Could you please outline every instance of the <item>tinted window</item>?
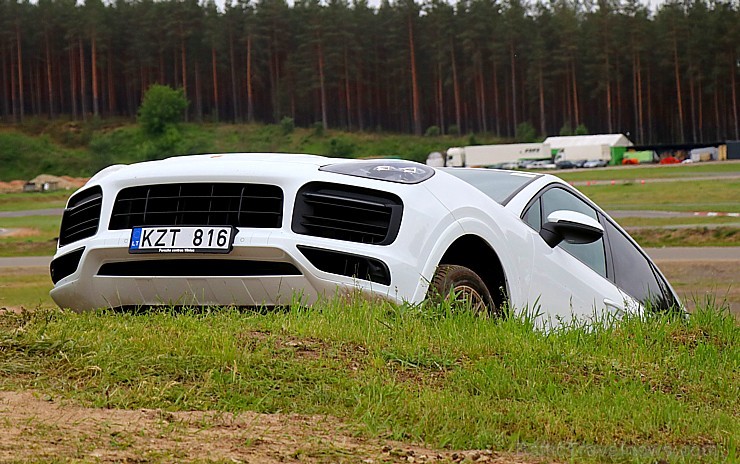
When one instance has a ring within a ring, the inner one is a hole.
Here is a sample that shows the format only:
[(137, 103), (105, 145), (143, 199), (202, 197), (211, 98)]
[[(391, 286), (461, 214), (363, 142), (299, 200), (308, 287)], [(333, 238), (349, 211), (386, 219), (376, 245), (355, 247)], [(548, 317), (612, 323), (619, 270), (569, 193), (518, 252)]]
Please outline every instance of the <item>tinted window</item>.
[(616, 285), (628, 294), (643, 303), (649, 302), (652, 308), (667, 309), (675, 303), (666, 283), (657, 275), (651, 263), (629, 239), (610, 222), (606, 221), (605, 230), (608, 235), (614, 269), (614, 280)]
[(543, 207), (543, 221), (546, 221), (547, 216), (553, 212), (560, 210), (575, 211), (586, 215), (596, 220), (599, 220), (595, 210), (573, 194), (561, 188), (553, 188), (548, 190), (542, 195)]
[(530, 207), (525, 213), (522, 218), (524, 221), (526, 223), (536, 231), (539, 232), (541, 228), (542, 222), (541, 220), (540, 199), (537, 199)]
[[(543, 193), (540, 198), (541, 204), (541, 224), (547, 221), (547, 216), (556, 211), (563, 210), (579, 212), (592, 218), (598, 220), (597, 212), (582, 200), (566, 190), (559, 188), (551, 188)], [(571, 244), (564, 241), (558, 245), (602, 276), (606, 277), (606, 264), (603, 237), (598, 240), (588, 244)], [(525, 217), (529, 214), (530, 210), (526, 212)]]
[(513, 194), (539, 176), (536, 174), (513, 172), (489, 169), (446, 168), (441, 170), (454, 176), (470, 184), (498, 203), (503, 204)]

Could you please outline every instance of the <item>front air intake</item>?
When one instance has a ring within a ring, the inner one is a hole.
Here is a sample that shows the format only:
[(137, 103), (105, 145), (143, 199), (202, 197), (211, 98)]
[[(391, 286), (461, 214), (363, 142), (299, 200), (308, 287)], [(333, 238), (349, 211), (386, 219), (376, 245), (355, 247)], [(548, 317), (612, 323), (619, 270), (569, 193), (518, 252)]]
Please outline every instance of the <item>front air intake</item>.
[(325, 272), (369, 281), (385, 285), (390, 285), (391, 281), (390, 271), (387, 265), (383, 262), (374, 258), (353, 254), (299, 245), (297, 247), (302, 254), (318, 269)]
[(79, 240), (93, 236), (97, 233), (100, 218), (102, 203), (102, 190), (98, 185), (77, 193), (71, 197), (63, 213), (59, 237), (59, 246), (64, 246)]
[(315, 182), (304, 185), (297, 193), (292, 225), (293, 232), (300, 234), (368, 244), (387, 245), (394, 241), (399, 231), (403, 209), (402, 200), (397, 196), (387, 192), (357, 187), (335, 184)]
[(85, 247), (82, 247), (71, 252), (61, 256), (51, 261), (50, 266), (50, 273), (52, 281), (54, 284), (66, 277), (76, 272), (85, 249)]
[(282, 224), (283, 192), (279, 186), (260, 184), (223, 183), (176, 183), (138, 186), (126, 188), (120, 191), (115, 202), (110, 222), (110, 229), (115, 230), (128, 229), (139, 226), (175, 226), (179, 225), (200, 226), (231, 226), (249, 228), (279, 228)]

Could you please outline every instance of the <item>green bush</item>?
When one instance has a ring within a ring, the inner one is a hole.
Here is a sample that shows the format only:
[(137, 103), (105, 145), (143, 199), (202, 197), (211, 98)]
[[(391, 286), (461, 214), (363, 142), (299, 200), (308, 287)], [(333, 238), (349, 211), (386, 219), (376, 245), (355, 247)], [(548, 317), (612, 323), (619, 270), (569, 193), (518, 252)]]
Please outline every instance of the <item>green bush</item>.
[(425, 136), (428, 137), (435, 137), (440, 135), (440, 129), (437, 125), (432, 125), (427, 128), (425, 132)]
[(343, 138), (332, 138), (330, 142), (329, 151), (329, 155), (335, 157), (347, 157), (351, 155), (355, 150), (355, 145), (351, 142)]
[(137, 120), (146, 134), (152, 136), (160, 136), (166, 133), (169, 127), (175, 126), (184, 120), (184, 112), (187, 108), (189, 103), (182, 89), (173, 89), (167, 86), (155, 84), (148, 89), (139, 108)]
[(517, 126), (516, 130), (516, 134), (515, 141), (521, 143), (531, 143), (537, 141), (537, 135), (535, 130), (531, 123), (527, 122), (522, 122)]
[(458, 126), (454, 124), (453, 124), (448, 127), (448, 134), (454, 136), (459, 135), (459, 131), (460, 133)]
[(577, 126), (575, 130), (575, 135), (588, 135), (589, 133), (588, 129), (587, 128), (584, 124), (581, 124)]
[(324, 126), (322, 122), (318, 121), (313, 124), (313, 135), (317, 137), (323, 137), (324, 135)]
[(294, 130), (295, 126), (293, 118), (287, 117), (287, 116), (282, 118), (280, 122), (281, 130), (283, 135), (287, 135), (291, 134)]
[(168, 126), (163, 134), (157, 137), (154, 137), (146, 141), (141, 147), (144, 159), (149, 160), (161, 159), (185, 153), (184, 141), (181, 132), (174, 126)]

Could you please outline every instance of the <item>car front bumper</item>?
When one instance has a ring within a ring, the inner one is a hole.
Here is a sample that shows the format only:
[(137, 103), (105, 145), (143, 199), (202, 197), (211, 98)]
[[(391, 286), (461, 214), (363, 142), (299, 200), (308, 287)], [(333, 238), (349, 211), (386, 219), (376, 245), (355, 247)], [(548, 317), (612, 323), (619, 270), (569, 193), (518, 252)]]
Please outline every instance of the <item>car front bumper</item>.
[[(128, 250), (130, 231), (109, 231), (66, 247), (57, 254), (55, 261), (76, 250), (84, 248), (74, 271), (59, 280), (51, 291), (51, 297), (60, 307), (81, 310), (147, 305), (207, 305), (268, 306), (296, 303), (311, 304), (322, 298), (330, 298), (336, 294), (359, 290), (369, 296), (398, 301), (412, 301), (422, 299), (427, 280), (419, 274), (415, 257), (396, 246), (384, 247), (358, 245), (299, 235), (284, 230), (264, 231), (238, 230), (234, 240), (234, 246), (230, 254), (176, 253), (165, 257), (173, 267), (181, 267), (170, 275), (163, 275), (156, 265), (164, 259), (161, 254), (131, 254)], [(361, 257), (365, 247), (370, 259), (384, 263), (390, 274), (390, 286), (355, 277), (320, 271), (299, 249), (299, 245)], [(220, 275), (218, 268), (220, 263), (232, 270)], [(107, 272), (109, 268), (125, 268), (126, 272)], [(233, 271), (244, 265), (244, 276)], [(285, 267), (294, 271), (280, 273)], [(259, 269), (275, 269), (266, 273)]]

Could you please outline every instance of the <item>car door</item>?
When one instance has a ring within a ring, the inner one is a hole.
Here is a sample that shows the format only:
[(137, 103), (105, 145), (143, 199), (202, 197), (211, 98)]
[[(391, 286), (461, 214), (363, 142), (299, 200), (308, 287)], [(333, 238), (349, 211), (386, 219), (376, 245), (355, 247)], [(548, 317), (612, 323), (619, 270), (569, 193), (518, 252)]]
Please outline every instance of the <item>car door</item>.
[(529, 287), (528, 302), (538, 301), (541, 312), (555, 322), (559, 321), (568, 322), (575, 316), (581, 319), (608, 313), (618, 314), (625, 309), (624, 296), (608, 277), (607, 270), (607, 249), (603, 237), (589, 244), (575, 244), (563, 242), (552, 248), (538, 235), (549, 214), (555, 211), (573, 211), (584, 214), (598, 221), (599, 219), (597, 211), (577, 195), (563, 187), (556, 185), (541, 190), (525, 209), (522, 218), (534, 231), (533, 238), (534, 263)]

